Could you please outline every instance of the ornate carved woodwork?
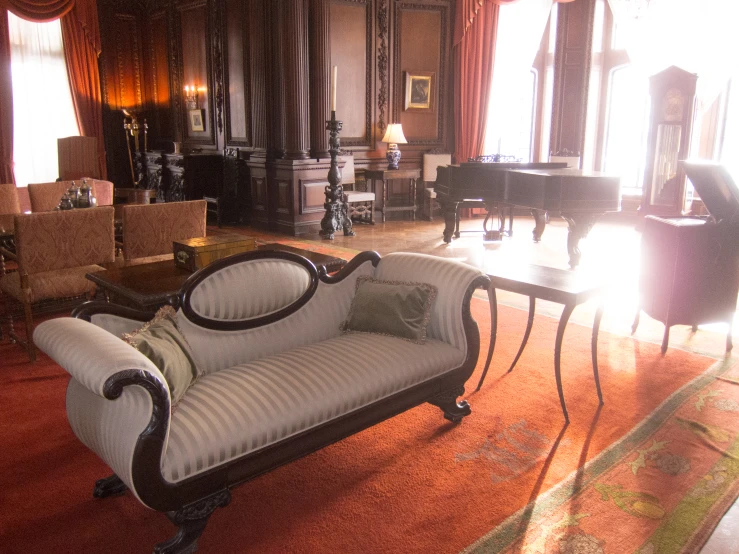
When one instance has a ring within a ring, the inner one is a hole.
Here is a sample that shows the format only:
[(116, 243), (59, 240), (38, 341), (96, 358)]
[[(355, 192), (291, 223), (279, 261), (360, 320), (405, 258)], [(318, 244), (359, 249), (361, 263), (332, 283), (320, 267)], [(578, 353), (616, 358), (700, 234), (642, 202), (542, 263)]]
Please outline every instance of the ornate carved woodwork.
[(377, 12), (378, 37), (379, 39), (377, 64), (379, 81), (377, 103), (379, 113), (378, 118), (378, 127), (381, 134), (384, 133), (387, 123), (385, 118), (388, 99), (388, 46), (387, 42), (388, 38), (388, 9), (387, 0), (379, 0)]
[(223, 31), (224, 24), (223, 17), (224, 7), (222, 1), (212, 1), (210, 4), (210, 18), (213, 80), (214, 88), (216, 117), (218, 133), (223, 133), (224, 82)]
[(166, 162), (164, 169), (165, 180), (164, 185), (161, 189), (157, 191), (157, 201), (182, 201), (186, 200), (185, 187), (185, 159), (183, 155), (179, 154), (165, 154), (164, 158)]
[(157, 191), (157, 197), (161, 197), (164, 198), (164, 195), (159, 192), (162, 188), (162, 183), (163, 165), (165, 161), (162, 156), (162, 152), (147, 152), (144, 157), (146, 165), (146, 177), (144, 185), (146, 189)]

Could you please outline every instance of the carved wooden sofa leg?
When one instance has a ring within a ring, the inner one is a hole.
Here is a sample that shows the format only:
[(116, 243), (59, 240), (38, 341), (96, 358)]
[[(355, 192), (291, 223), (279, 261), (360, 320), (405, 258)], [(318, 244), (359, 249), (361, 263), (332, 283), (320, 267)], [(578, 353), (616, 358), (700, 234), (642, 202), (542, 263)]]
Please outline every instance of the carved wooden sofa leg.
[(127, 487), (117, 475), (114, 474), (110, 476), (96, 481), (93, 491), (93, 498), (104, 498), (122, 493), (126, 491)]
[(175, 536), (164, 542), (157, 544), (154, 548), (154, 554), (190, 554), (197, 551), (197, 542), (204, 529), (211, 514), (219, 507), (225, 507), (230, 503), (231, 495), (229, 490), (225, 489), (198, 501), (188, 505), (177, 511), (166, 513), (170, 520), (179, 527)]
[(471, 414), (471, 408), (468, 402), (464, 400), (457, 402), (457, 398), (465, 393), (463, 386), (443, 392), (429, 401), (429, 403), (438, 407), (444, 412), (444, 418), (454, 423), (459, 423), (466, 416)]

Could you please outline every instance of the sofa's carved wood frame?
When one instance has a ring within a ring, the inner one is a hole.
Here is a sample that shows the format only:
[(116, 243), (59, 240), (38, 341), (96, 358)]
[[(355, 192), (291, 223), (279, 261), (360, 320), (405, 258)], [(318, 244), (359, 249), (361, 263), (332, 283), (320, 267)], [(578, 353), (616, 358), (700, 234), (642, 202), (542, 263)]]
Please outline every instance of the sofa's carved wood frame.
[[(467, 344), (467, 356), (460, 366), (437, 377), (320, 425), (176, 483), (165, 481), (160, 467), (169, 420), (165, 415), (170, 411), (170, 397), (162, 384), (149, 373), (139, 370), (122, 371), (110, 377), (104, 387), (105, 397), (112, 400), (119, 397), (124, 387), (134, 385), (142, 386), (151, 396), (153, 407), (150, 422), (140, 436), (135, 448), (132, 474), (135, 489), (141, 500), (151, 508), (165, 512), (178, 527), (177, 535), (155, 546), (154, 553), (192, 553), (210, 515), (218, 507), (227, 505), (231, 488), (338, 441), (425, 402), (441, 408), (446, 419), (456, 423), (472, 411), (466, 401), (456, 401), (464, 392), (464, 385), (474, 370), (479, 355), (480, 337), (477, 325), (471, 316), (470, 303), (474, 291), (479, 288), (487, 289), (490, 283), (487, 277), (481, 276), (472, 282), (465, 294), (462, 317)], [(326, 283), (337, 283), (348, 277), (359, 266), (369, 261), (376, 267), (381, 257), (375, 252), (361, 252), (333, 276), (327, 275), (323, 267), (319, 272), (308, 260), (288, 252), (251, 251), (214, 263), (212, 271), (194, 274), (177, 296), (187, 306), (187, 299), (192, 288), (206, 276), (230, 263), (238, 263), (245, 260), (273, 257), (294, 261), (312, 270), (319, 280)], [(94, 300), (73, 311), (73, 316), (90, 321), (93, 315), (103, 313), (147, 322), (153, 314)], [(112, 476), (97, 482), (103, 486), (98, 496), (107, 496), (120, 491), (116, 477)], [(251, 327), (254, 320), (239, 323), (241, 329)], [(298, 300), (303, 305), (315, 292), (317, 281), (308, 298)], [(260, 317), (261, 326), (273, 320)], [(290, 313), (295, 312), (294, 303), (286, 309)], [(200, 517), (189, 517), (195, 511)]]

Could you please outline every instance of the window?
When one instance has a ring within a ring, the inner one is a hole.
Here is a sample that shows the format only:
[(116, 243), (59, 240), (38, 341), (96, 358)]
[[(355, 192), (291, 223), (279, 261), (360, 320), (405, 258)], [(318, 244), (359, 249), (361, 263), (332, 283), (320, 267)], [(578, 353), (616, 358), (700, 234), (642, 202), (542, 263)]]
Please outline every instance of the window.
[(67, 75), (59, 20), (47, 23), (33, 23), (15, 16), (9, 12), (8, 17), (11, 52), (11, 64), (13, 95), (13, 114), (15, 175), (18, 186), (25, 186), (29, 183), (54, 181), (58, 177), (57, 138), (79, 134)]
[[(496, 42), (495, 59), (484, 145), (484, 153), (512, 156), (525, 162), (534, 161), (540, 157), (542, 150), (547, 153), (549, 141), (548, 123), (550, 119), (553, 83), (553, 67), (556, 20), (556, 4), (552, 5), (549, 0), (521, 0), (513, 4), (501, 6)], [(540, 130), (542, 122), (547, 122), (546, 130)]]

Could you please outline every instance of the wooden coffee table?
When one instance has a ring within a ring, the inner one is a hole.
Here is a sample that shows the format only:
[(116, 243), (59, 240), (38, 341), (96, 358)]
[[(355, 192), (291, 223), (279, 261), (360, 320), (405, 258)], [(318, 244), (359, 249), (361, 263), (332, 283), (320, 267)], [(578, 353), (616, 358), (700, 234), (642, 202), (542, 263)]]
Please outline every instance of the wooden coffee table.
[[(109, 301), (146, 311), (152, 311), (166, 304), (175, 296), (192, 273), (175, 265), (173, 259), (156, 262), (122, 267), (111, 264), (103, 271), (86, 274), (86, 278), (92, 281), (102, 290)], [(273, 250), (291, 252), (305, 257), (318, 267), (325, 267), (327, 272), (331, 273), (340, 269), (347, 263), (344, 259), (276, 243), (258, 245), (257, 250)]]
[(604, 294), (609, 286), (608, 282), (600, 276), (574, 271), (535, 265), (519, 265), (496, 267), (488, 266), (483, 263), (474, 264), (491, 278), (491, 286), (489, 292), (491, 312), (491, 335), (489, 349), (483, 373), (476, 389), (481, 389), (492, 359), (496, 339), (497, 315), (497, 306), (496, 289), (505, 290), (529, 296), (529, 311), (527, 325), (522, 342), (514, 360), (508, 371), (512, 371), (520, 357), (527, 343), (533, 325), (536, 298), (562, 304), (564, 307), (559, 321), (555, 343), (554, 364), (556, 384), (565, 420), (569, 420), (562, 388), (560, 363), (563, 338), (566, 326), (573, 311), (576, 306), (594, 297), (601, 297), (601, 302), (595, 314), (592, 332), (591, 347), (592, 361), (596, 388), (600, 404), (603, 404), (597, 364), (597, 339), (604, 306), (603, 301)]

